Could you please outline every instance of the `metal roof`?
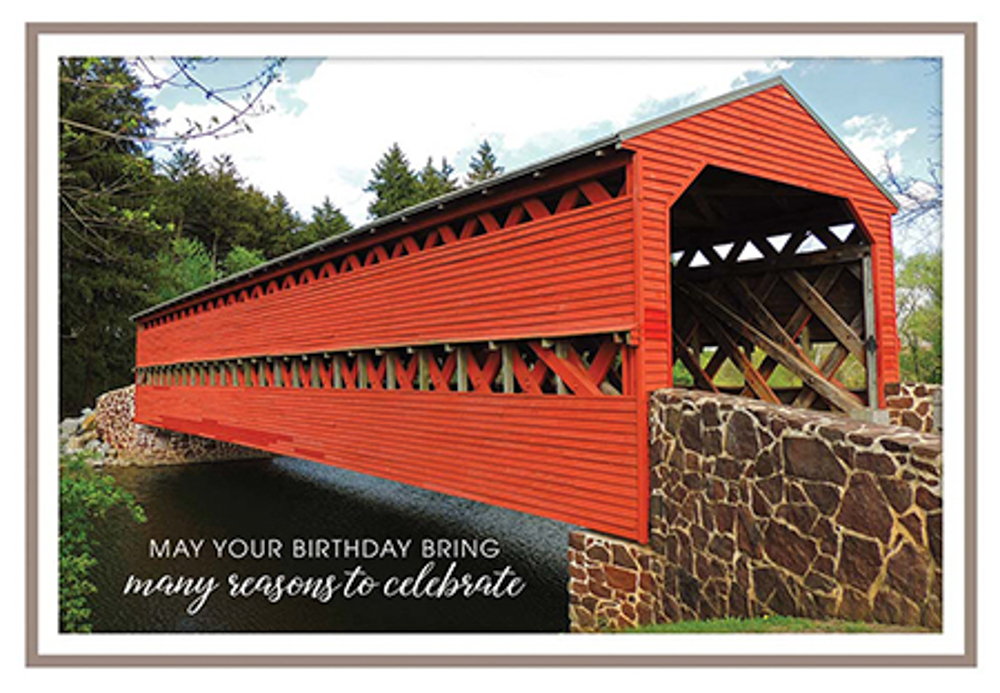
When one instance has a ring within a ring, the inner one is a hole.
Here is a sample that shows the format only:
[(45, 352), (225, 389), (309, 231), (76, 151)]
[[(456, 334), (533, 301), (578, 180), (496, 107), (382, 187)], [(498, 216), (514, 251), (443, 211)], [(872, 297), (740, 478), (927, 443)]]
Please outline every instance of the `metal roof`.
[(780, 85), (798, 102), (893, 205), (899, 208), (898, 202), (867, 168), (857, 158), (836, 134), (806, 103), (781, 76), (776, 76), (626, 128), (613, 134), (484, 181), (411, 206), (400, 211), (374, 220), (342, 234), (313, 243), (244, 271), (234, 274), (141, 311), (130, 317), (134, 321), (195, 297), (278, 268), (284, 265), (348, 242), (361, 236), (374, 234), (384, 227), (435, 208), (442, 208), (451, 203), (505, 184), (559, 164), (602, 149), (620, 146), (624, 141), (675, 123), (764, 90)]

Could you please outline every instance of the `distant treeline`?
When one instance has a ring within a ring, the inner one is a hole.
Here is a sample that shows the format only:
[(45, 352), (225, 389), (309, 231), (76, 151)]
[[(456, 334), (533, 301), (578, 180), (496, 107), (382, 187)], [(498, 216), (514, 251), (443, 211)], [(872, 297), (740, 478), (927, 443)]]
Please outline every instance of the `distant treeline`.
[[(60, 60), (60, 414), (70, 414), (91, 405), (98, 394), (131, 381), (134, 362), (134, 328), (128, 316), (155, 304), (352, 228), (342, 211), (327, 196), (314, 208), (308, 221), (294, 211), (281, 191), (269, 196), (241, 175), (229, 155), (206, 162), (178, 140), (170, 157), (158, 164), (151, 152), (157, 133), (151, 104), (131, 62), (116, 58), (64, 58)], [(375, 219), (461, 187), (452, 167), (443, 157), (437, 167), (432, 160), (415, 172), (398, 144), (393, 143), (373, 168), (366, 190), (375, 194), (367, 211)], [(469, 165), (465, 184), (487, 179), (502, 173), (488, 142), (483, 141)]]

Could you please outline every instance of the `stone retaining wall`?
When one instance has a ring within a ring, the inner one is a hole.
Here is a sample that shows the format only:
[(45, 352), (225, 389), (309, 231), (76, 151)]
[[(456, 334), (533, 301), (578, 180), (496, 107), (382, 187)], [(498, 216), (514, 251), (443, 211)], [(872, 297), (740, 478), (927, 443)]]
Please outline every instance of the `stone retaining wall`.
[(104, 464), (148, 466), (245, 459), (258, 459), (270, 457), (270, 453), (231, 444), (134, 423), (134, 405), (135, 385), (107, 392), (98, 398), (93, 415), (93, 423), (104, 454), (102, 460)]
[(938, 384), (910, 383), (891, 383), (886, 386), (886, 404), (891, 424), (905, 426), (921, 432), (941, 433), (942, 386)]
[(774, 614), (880, 622), (935, 629), (941, 628), (942, 572), (941, 438), (904, 428), (865, 423), (840, 416), (771, 405), (743, 398), (684, 390), (662, 390), (651, 401), (651, 539), (648, 547), (588, 532), (574, 533), (570, 541), (570, 614), (572, 631), (616, 629), (643, 623)]

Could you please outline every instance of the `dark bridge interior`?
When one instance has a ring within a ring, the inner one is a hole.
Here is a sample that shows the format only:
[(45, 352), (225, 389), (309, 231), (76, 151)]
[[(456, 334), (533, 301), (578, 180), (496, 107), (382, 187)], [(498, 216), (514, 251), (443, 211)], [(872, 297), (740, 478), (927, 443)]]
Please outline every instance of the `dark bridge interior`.
[(870, 401), (870, 374), (874, 373), (865, 341), (874, 330), (865, 301), (867, 238), (846, 201), (840, 198), (709, 165), (671, 209), (675, 383), (715, 391), (732, 392), (776, 402), (849, 411)]

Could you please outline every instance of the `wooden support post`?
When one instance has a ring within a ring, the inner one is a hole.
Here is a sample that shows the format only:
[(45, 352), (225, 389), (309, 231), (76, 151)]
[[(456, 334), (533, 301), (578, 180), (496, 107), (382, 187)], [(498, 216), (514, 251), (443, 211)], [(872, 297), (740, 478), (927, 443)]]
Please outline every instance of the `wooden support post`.
[(358, 389), (367, 389), (369, 386), (369, 381), (367, 367), (368, 357), (365, 352), (359, 352), (356, 359), (357, 377), (357, 385)]
[(879, 396), (877, 362), (877, 347), (875, 313), (874, 283), (871, 257), (869, 253), (862, 258), (862, 282), (864, 298), (863, 303), (864, 318), (865, 352), (864, 364), (866, 369), (867, 402), (868, 408), (875, 409), (879, 407)]
[(427, 348), (420, 348), (418, 351), (418, 389), (421, 391), (425, 391), (429, 390), (429, 366), (428, 362), (429, 354)]
[(390, 390), (395, 390), (397, 385), (396, 377), (395, 360), (393, 352), (385, 352), (383, 357), (385, 365), (386, 375), (386, 388)]
[(718, 392), (717, 388), (712, 380), (705, 371), (701, 367), (699, 358), (700, 350), (692, 350), (681, 340), (675, 329), (674, 333), (674, 351), (681, 358), (682, 362), (691, 374), (694, 379), (696, 384), (706, 390), (714, 392)]
[(342, 356), (339, 354), (334, 354), (332, 358), (333, 376), (333, 389), (342, 389), (344, 385), (341, 367), (342, 369)]
[(466, 392), (468, 389), (468, 371), (467, 356), (468, 352), (467, 348), (463, 346), (456, 347), (456, 367), (457, 389), (460, 392)]
[[(561, 359), (565, 359), (567, 355), (567, 344), (561, 340), (555, 343), (555, 353), (557, 358)], [(557, 374), (555, 374), (555, 382), (557, 394), (564, 395), (568, 393), (568, 389), (562, 378)]]
[(511, 353), (513, 346), (510, 342), (505, 342), (501, 348), (502, 359), (501, 368), (502, 374), (503, 392), (509, 394), (514, 393), (514, 371)]
[(811, 349), (812, 351), (812, 346), (811, 333), (809, 324), (806, 324), (800, 333), (800, 338), (801, 348), (804, 354), (806, 354), (812, 361)]

